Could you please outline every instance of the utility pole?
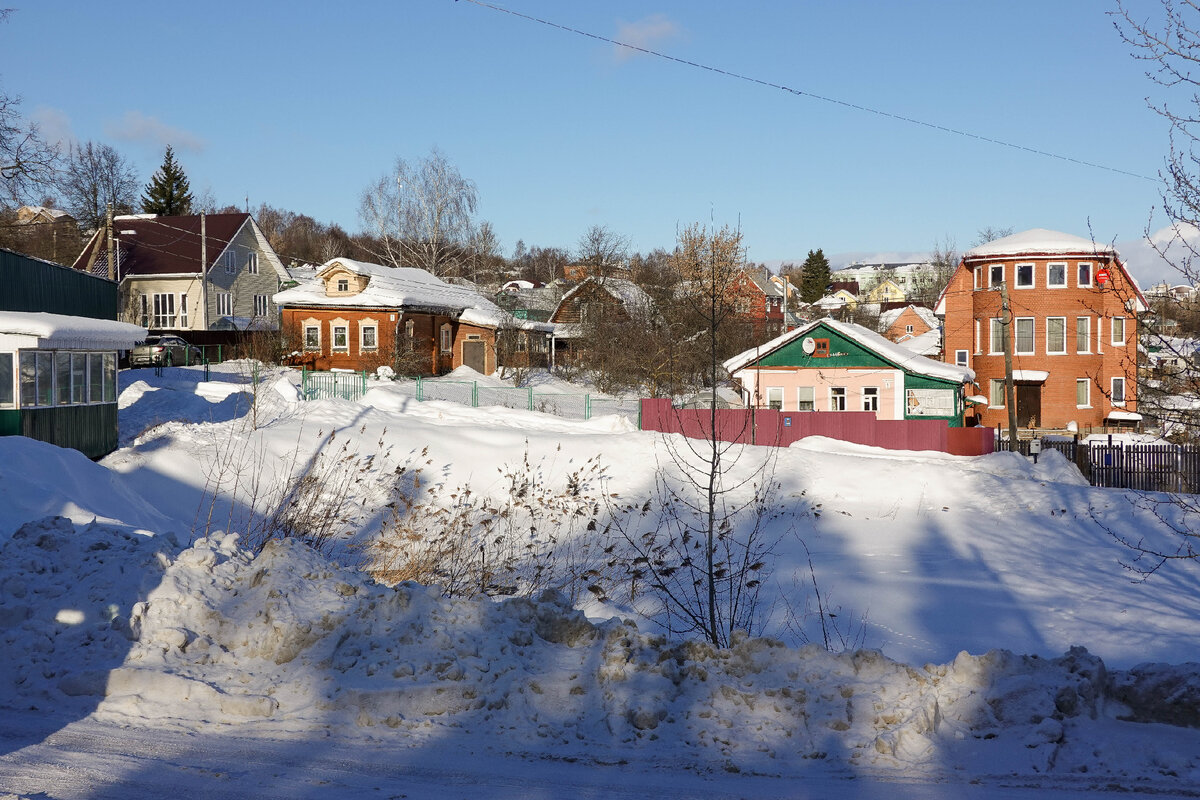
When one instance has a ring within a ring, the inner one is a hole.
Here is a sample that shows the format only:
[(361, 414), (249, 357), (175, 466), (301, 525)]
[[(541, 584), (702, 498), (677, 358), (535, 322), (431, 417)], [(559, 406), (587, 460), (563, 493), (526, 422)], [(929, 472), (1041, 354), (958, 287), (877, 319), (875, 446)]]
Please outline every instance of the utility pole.
[(1017, 426), (1015, 402), (1015, 390), (1013, 378), (1011, 333), (1012, 329), (1012, 314), (1010, 309), (1007, 282), (1001, 282), (1000, 286), (1002, 303), (1001, 321), (1002, 327), (1002, 346), (1005, 364), (1005, 395), (1008, 414), (1009, 444), (1010, 451), (1016, 451), (1017, 431)]
[(108, 247), (108, 278), (114, 281), (118, 280), (116, 260), (115, 245), (113, 234), (113, 205), (108, 203), (106, 213), (106, 236)]
[(209, 329), (208, 292), (207, 287), (207, 259), (206, 236), (206, 217), (203, 210), (200, 215), (201, 253), (201, 290), (202, 324), (205, 331)]

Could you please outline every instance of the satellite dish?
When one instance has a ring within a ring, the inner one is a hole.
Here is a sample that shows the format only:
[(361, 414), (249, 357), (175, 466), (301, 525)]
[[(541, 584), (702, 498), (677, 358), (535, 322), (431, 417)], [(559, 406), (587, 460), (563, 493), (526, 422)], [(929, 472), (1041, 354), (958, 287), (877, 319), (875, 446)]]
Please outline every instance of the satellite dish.
[(811, 355), (815, 352), (816, 344), (812, 337), (805, 337), (802, 342), (802, 346), (803, 350), (806, 354)]

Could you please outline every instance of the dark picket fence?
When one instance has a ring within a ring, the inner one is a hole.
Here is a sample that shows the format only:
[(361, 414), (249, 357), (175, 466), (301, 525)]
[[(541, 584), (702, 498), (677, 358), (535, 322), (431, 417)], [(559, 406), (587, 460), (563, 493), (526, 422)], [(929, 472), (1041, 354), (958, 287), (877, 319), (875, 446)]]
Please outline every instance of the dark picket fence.
[[(1200, 447), (1165, 444), (1134, 445), (1098, 442), (1078, 442), (1071, 439), (1043, 439), (1042, 452), (1057, 450), (1077, 465), (1084, 476), (1094, 486), (1111, 488), (1180, 493), (1200, 493)], [(996, 451), (1014, 449), (1024, 455), (1030, 455), (1030, 440), (1018, 440), (1015, 448), (1010, 448), (1007, 439), (996, 441)]]

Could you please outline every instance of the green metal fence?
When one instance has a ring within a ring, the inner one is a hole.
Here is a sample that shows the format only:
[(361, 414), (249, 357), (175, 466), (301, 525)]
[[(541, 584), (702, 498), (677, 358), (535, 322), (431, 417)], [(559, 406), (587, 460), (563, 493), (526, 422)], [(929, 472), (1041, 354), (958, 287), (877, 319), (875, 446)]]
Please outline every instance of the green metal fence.
[[(419, 402), (434, 401), (450, 402), (472, 407), (501, 407), (547, 413), (567, 418), (588, 420), (599, 415), (616, 414), (630, 419), (640, 427), (641, 400), (593, 396), (587, 393), (538, 392), (532, 387), (500, 387), (480, 384), (476, 381), (461, 381), (415, 377), (398, 377), (395, 382), (401, 391), (409, 394)], [(368, 372), (318, 372), (302, 370), (301, 390), (304, 399), (360, 399), (367, 390)]]
[(366, 392), (368, 375), (367, 371), (357, 372), (318, 372), (302, 370), (301, 391), (302, 397), (306, 400), (341, 399), (353, 401), (360, 400)]

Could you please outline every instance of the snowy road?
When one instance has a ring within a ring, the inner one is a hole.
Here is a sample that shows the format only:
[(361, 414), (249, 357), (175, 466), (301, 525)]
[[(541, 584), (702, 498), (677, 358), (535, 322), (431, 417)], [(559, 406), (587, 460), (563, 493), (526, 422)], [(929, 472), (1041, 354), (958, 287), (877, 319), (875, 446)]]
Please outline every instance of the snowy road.
[(676, 798), (840, 798), (868, 800), (949, 799), (977, 800), (1043, 798), (1049, 793), (1085, 800), (1135, 792), (1158, 798), (1200, 797), (1200, 791), (1177, 793), (1178, 788), (1141, 781), (1120, 785), (1105, 780), (1049, 778), (1035, 775), (979, 776), (930, 782), (856, 775), (786, 779), (719, 774), (698, 774), (682, 765), (654, 763), (596, 764), (498, 754), (458, 742), (448, 747), (406, 749), (324, 739), (277, 740), (113, 727), (87, 719), (61, 727), (43, 713), (4, 711), (0, 718), (0, 790), (24, 798), (67, 800), (134, 800), (175, 796), (194, 798), (471, 798)]

